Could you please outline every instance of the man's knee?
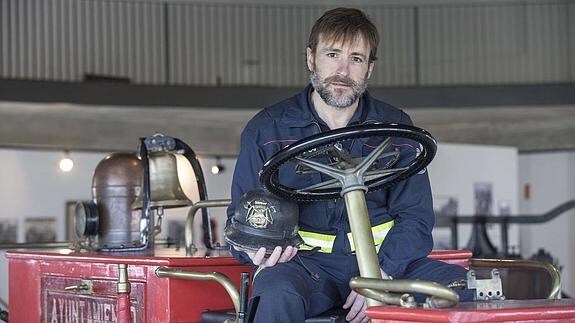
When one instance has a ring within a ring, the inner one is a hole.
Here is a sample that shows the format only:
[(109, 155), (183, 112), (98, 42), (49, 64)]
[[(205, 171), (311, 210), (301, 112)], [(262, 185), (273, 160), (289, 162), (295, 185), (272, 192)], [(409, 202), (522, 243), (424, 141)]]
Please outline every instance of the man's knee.
[(456, 280), (466, 279), (467, 270), (461, 266), (450, 264), (437, 260), (427, 258), (423, 258), (413, 262), (409, 265), (403, 278), (412, 279), (411, 278), (435, 281), (446, 285)]
[(253, 295), (263, 295), (264, 293), (270, 295), (277, 295), (279, 298), (279, 294), (296, 295), (304, 295), (309, 292), (309, 287), (307, 283), (296, 274), (286, 272), (285, 268), (281, 268), (281, 264), (273, 267), (266, 268), (259, 271), (255, 276), (253, 282)]

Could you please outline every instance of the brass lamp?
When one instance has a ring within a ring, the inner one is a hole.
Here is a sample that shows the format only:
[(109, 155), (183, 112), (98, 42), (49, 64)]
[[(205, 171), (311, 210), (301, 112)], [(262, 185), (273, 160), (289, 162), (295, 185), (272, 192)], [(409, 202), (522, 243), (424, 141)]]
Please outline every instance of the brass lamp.
[[(148, 157), (149, 163), (150, 193), (150, 207), (155, 208), (170, 208), (183, 207), (192, 205), (198, 190), (193, 186), (195, 175), (190, 163), (181, 155), (168, 152), (160, 151), (149, 153)], [(133, 209), (139, 209), (143, 207), (143, 196), (140, 194), (133, 204)]]
[[(144, 172), (142, 189), (141, 193), (133, 204), (133, 209), (142, 209), (142, 218), (140, 222), (141, 231), (140, 240), (141, 245), (148, 245), (155, 234), (159, 232), (161, 226), (154, 226), (154, 218), (151, 214), (152, 209), (156, 210), (160, 222), (164, 208), (173, 208), (193, 205), (194, 198), (197, 194), (199, 200), (207, 200), (207, 191), (202, 169), (200, 164), (191, 148), (181, 140), (160, 134), (156, 134), (150, 137), (141, 138), (139, 153)], [(210, 248), (212, 239), (210, 221), (207, 210), (202, 209), (202, 219), (205, 245)]]

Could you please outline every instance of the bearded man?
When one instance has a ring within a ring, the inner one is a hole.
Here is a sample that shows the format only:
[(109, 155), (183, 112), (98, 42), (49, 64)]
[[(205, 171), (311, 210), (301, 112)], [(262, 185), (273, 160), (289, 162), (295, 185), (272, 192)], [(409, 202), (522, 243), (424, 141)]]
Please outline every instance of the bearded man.
[[(241, 137), (241, 149), (237, 161), (232, 184), (232, 202), (228, 210), (228, 225), (242, 195), (261, 186), (257, 176), (263, 163), (278, 151), (295, 141), (322, 132), (349, 126), (370, 123), (392, 123), (412, 125), (410, 117), (401, 110), (374, 98), (366, 90), (368, 81), (373, 72), (379, 40), (377, 29), (361, 10), (350, 8), (336, 8), (325, 13), (315, 23), (310, 33), (306, 56), (307, 66), (310, 72), (310, 84), (297, 95), (262, 110), (246, 125)], [(319, 247), (319, 252), (307, 255), (297, 255), (298, 248), (278, 246), (272, 251), (261, 248), (256, 252), (245, 252), (232, 249), (232, 254), (240, 261), (258, 266), (253, 283), (253, 297), (260, 297), (254, 322), (300, 322), (336, 307), (347, 310), (346, 321), (367, 323), (365, 298), (349, 289), (349, 279), (359, 275), (358, 265), (348, 234), (350, 230), (343, 198), (335, 200), (299, 203), (299, 233), (305, 242), (303, 248)], [(433, 246), (432, 231), (434, 220), (431, 190), (427, 173), (420, 173), (390, 188), (366, 194), (366, 198), (372, 230), (380, 238), (376, 243), (382, 278), (424, 279), (446, 284), (466, 279), (466, 270), (459, 266), (450, 265), (427, 258)], [(279, 182), (289, 187), (307, 187), (323, 180), (319, 174), (292, 176), (280, 173)], [(354, 155), (360, 155), (371, 147), (366, 143), (353, 140), (342, 148)], [(394, 148), (404, 154), (416, 154), (417, 147), (402, 145)], [(467, 289), (459, 292), (461, 301), (471, 300), (474, 294)]]

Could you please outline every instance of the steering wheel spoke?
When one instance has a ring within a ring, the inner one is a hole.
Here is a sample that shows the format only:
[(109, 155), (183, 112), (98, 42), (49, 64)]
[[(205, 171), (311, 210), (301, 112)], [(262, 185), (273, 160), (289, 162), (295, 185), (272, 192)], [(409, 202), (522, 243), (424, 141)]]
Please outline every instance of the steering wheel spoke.
[(373, 181), (377, 181), (375, 183), (379, 183), (379, 181), (384, 179), (385, 178), (402, 172), (408, 169), (408, 167), (400, 167), (402, 168), (384, 169), (380, 169), (372, 171), (369, 171), (364, 174), (364, 181), (367, 183), (374, 183)]
[(307, 192), (318, 191), (328, 189), (341, 189), (342, 185), (340, 181), (336, 179), (332, 179), (325, 181), (306, 187), (298, 189), (297, 190), (298, 193), (303, 193)]
[(384, 151), (390, 144), (392, 140), (392, 137), (388, 137), (361, 162), (356, 168), (359, 174), (364, 174), (371, 165), (377, 160), (378, 160), (380, 156)]
[(345, 175), (345, 171), (328, 165), (325, 165), (315, 161), (301, 158), (299, 157), (294, 158), (301, 164), (302, 164), (321, 173), (328, 175), (334, 178), (342, 180)]

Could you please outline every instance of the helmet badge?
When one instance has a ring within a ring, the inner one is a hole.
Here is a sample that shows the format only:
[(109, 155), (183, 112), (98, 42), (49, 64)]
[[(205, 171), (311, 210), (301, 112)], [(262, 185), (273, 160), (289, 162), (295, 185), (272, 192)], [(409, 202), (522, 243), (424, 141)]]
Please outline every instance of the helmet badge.
[(246, 222), (252, 227), (260, 229), (265, 228), (270, 224), (273, 224), (273, 219), (272, 215), (276, 212), (275, 206), (269, 204), (266, 200), (261, 199), (257, 199), (250, 201), (243, 206), (247, 209)]

